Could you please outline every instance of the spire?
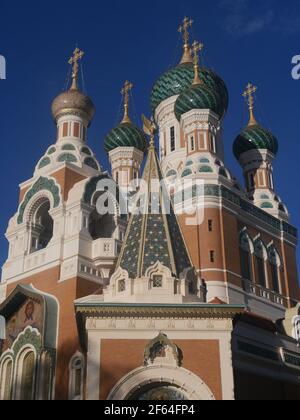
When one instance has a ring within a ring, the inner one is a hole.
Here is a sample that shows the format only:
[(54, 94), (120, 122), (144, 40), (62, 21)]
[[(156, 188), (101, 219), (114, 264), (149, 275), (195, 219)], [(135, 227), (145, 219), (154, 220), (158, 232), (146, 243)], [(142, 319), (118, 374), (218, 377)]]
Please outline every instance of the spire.
[(84, 55), (84, 52), (78, 48), (77, 47), (74, 51), (73, 55), (69, 60), (69, 64), (72, 65), (72, 70), (73, 68), (72, 75), (72, 83), (71, 90), (78, 90), (78, 76), (79, 68), (78, 61), (82, 59)]
[(249, 83), (246, 88), (246, 89), (243, 93), (243, 97), (246, 98), (249, 109), (250, 118), (249, 121), (248, 126), (253, 126), (258, 124), (255, 118), (254, 113), (254, 106), (255, 100), (253, 96), (256, 92), (257, 92), (258, 88), (250, 83)]
[(204, 47), (204, 45), (203, 44), (196, 41), (195, 40), (192, 46), (193, 50), (194, 72), (195, 72), (195, 74), (193, 84), (194, 85), (198, 85), (203, 83), (200, 78), (199, 73), (199, 54), (198, 54)]
[[(192, 264), (175, 214), (171, 203), (168, 202), (168, 193), (164, 183), (162, 173), (156, 151), (152, 140), (150, 145), (143, 175), (143, 181), (136, 204), (129, 222), (126, 235), (119, 258), (116, 270), (120, 268), (127, 271), (132, 279), (143, 277), (149, 268), (159, 262), (166, 267), (170, 269), (174, 276), (178, 278), (185, 269), (192, 268)], [(152, 126), (152, 139), (154, 127), (148, 119), (146, 125), (150, 122)]]
[(122, 90), (121, 91), (122, 97), (123, 95), (124, 111), (124, 115), (123, 119), (121, 123), (131, 123), (131, 121), (129, 115), (129, 93), (133, 88), (133, 84), (128, 81), (126, 81)]
[(178, 30), (183, 36), (183, 47), (184, 51), (180, 64), (192, 63), (193, 61), (191, 53), (191, 49), (189, 43), (189, 39), (190, 35), (189, 32), (189, 28), (191, 28), (194, 22), (193, 20), (187, 17), (185, 17), (182, 24), (179, 28)]

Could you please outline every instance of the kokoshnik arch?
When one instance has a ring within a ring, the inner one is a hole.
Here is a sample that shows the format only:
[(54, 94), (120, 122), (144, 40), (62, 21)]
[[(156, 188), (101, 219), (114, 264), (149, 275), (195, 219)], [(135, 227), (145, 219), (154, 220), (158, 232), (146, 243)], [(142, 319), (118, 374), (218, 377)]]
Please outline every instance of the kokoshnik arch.
[[(183, 37), (183, 55), (178, 65), (160, 76), (154, 84), (150, 97), (153, 117), (150, 122), (144, 117), (144, 131), (130, 119), (130, 95), (133, 85), (127, 81), (123, 87), (124, 116), (120, 124), (109, 132), (104, 140), (104, 148), (110, 159), (111, 173), (104, 170), (88, 144), (88, 129), (95, 115), (94, 103), (80, 88), (78, 81), (79, 63), (85, 54), (77, 48), (69, 61), (73, 69), (71, 87), (53, 100), (52, 113), (57, 129), (57, 142), (49, 147), (36, 165), (32, 178), (20, 185), (20, 199), (17, 212), (9, 222), (6, 236), (9, 243), (8, 258), (4, 265), (0, 287), (0, 316), (5, 319), (5, 338), (1, 343), (0, 364), (0, 400), (99, 399), (106, 400), (223, 400), (264, 398), (273, 399), (300, 398), (299, 368), (300, 364), (300, 299), (296, 261), (297, 229), (290, 224), (287, 206), (276, 192), (273, 162), (279, 150), (279, 140), (255, 118), (256, 86), (249, 84), (243, 95), (249, 107), (249, 122), (234, 141), (233, 152), (243, 168), (245, 181), (243, 186), (226, 166), (223, 142), (223, 124), (228, 108), (229, 94), (225, 83), (217, 73), (201, 65), (199, 54), (204, 45), (195, 41), (191, 46), (189, 30), (194, 22), (186, 17), (179, 29)], [(146, 193), (143, 198), (150, 209), (155, 200), (156, 213), (138, 213), (139, 201), (132, 207), (130, 216), (125, 218), (116, 199), (113, 214), (101, 216), (97, 211), (97, 200), (107, 191), (97, 189), (98, 181), (105, 180), (115, 183), (120, 198), (126, 192), (132, 195), (141, 175), (147, 185), (156, 180), (171, 188), (171, 211), (165, 215), (163, 194)], [(187, 194), (191, 205), (197, 205), (199, 196), (203, 222), (193, 227), (187, 221), (190, 215), (181, 214), (182, 192), (174, 187), (186, 180), (201, 181), (201, 189), (191, 183)], [(154, 145), (158, 133), (158, 148)]]

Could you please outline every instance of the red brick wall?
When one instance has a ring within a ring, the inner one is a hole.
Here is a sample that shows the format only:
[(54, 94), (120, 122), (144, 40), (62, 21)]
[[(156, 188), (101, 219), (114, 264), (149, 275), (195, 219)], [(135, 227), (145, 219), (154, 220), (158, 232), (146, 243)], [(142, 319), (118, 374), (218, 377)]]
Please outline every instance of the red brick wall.
[[(100, 400), (106, 400), (111, 390), (121, 379), (132, 371), (142, 366), (145, 348), (149, 342), (144, 340), (102, 340), (101, 345), (100, 394)], [(207, 386), (211, 389), (217, 400), (222, 400), (222, 394), (220, 354), (218, 341), (210, 340), (176, 340), (175, 342), (183, 353), (183, 367), (199, 376)]]

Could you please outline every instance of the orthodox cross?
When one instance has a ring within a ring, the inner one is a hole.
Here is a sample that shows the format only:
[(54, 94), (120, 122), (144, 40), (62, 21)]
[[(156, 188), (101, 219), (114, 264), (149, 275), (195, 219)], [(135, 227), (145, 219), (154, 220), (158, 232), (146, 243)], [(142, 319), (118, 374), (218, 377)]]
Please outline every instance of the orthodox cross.
[(121, 91), (122, 97), (123, 95), (124, 107), (124, 112), (123, 123), (127, 123), (131, 122), (129, 115), (129, 94), (133, 88), (133, 84), (128, 81), (126, 81), (122, 90)]
[(247, 103), (249, 107), (249, 111), (250, 115), (249, 125), (255, 125), (257, 124), (256, 120), (254, 116), (254, 106), (255, 100), (253, 95), (257, 92), (258, 88), (250, 83), (249, 83), (246, 88), (246, 89), (243, 93), (243, 97), (247, 99)]
[(79, 68), (78, 61), (82, 59), (84, 55), (84, 52), (78, 48), (76, 48), (73, 53), (73, 55), (69, 60), (69, 64), (72, 65), (73, 69), (72, 74), (72, 78), (73, 80), (71, 89), (73, 89), (77, 90), (78, 86), (77, 85)]
[(199, 41), (194, 41), (194, 42), (192, 46), (194, 57), (194, 67), (195, 73), (194, 84), (200, 84), (203, 82), (200, 80), (199, 73), (199, 55), (198, 53), (204, 48), (204, 44), (197, 42)]
[(183, 21), (183, 24), (179, 27), (178, 31), (182, 34), (183, 34), (183, 38), (185, 46), (186, 45), (188, 45), (189, 41), (189, 28), (191, 28), (194, 22), (193, 20), (187, 17), (185, 17)]

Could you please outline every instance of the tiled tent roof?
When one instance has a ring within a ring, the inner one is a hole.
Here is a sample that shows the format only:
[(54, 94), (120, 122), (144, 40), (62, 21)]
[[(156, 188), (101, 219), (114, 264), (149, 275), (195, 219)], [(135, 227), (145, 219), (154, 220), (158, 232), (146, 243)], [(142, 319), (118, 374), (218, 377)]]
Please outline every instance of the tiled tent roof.
[[(158, 184), (163, 179), (157, 155), (155, 149), (150, 147), (147, 160), (144, 171), (143, 178), (144, 182), (148, 185), (148, 191), (140, 195), (130, 220), (118, 263), (117, 269), (120, 267), (128, 272), (131, 278), (138, 278), (144, 275), (149, 268), (158, 262), (169, 268), (174, 275), (178, 277), (185, 269), (193, 267), (172, 205), (171, 206), (171, 211), (163, 211), (164, 208), (168, 208), (165, 198), (168, 197), (167, 192), (159, 194), (150, 190), (151, 183), (155, 180)], [(148, 206), (148, 212), (138, 212), (139, 206)], [(155, 212), (151, 211), (154, 206)]]

